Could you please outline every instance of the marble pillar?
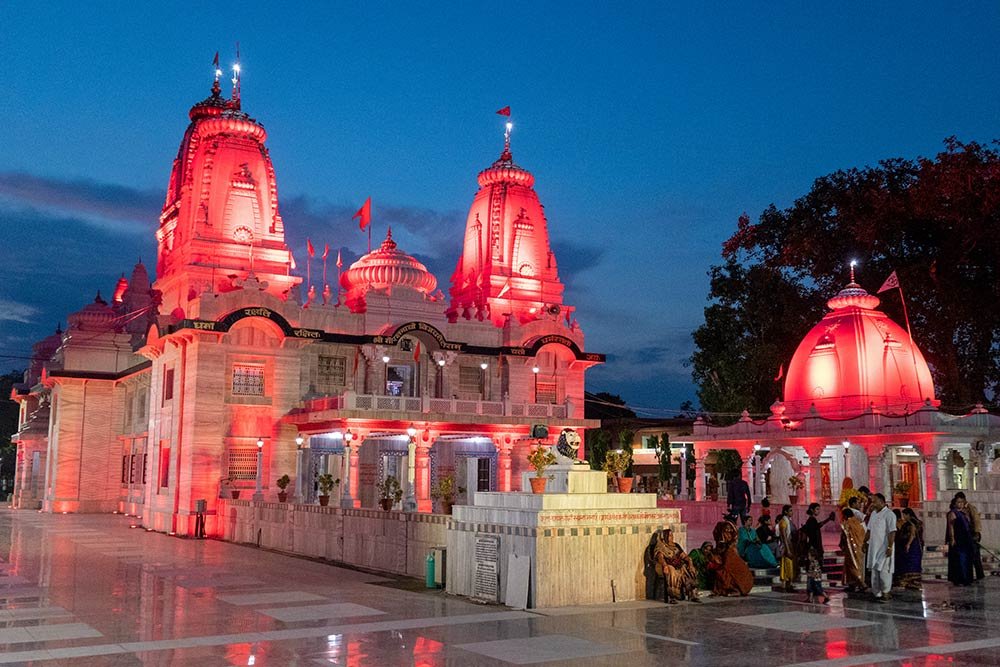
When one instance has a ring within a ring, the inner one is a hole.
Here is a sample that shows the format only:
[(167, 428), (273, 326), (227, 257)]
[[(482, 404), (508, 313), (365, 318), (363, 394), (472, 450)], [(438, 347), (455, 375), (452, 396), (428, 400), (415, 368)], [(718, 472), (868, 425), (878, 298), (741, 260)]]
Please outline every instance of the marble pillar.
[(881, 492), (884, 494), (883, 483), (883, 456), (880, 454), (869, 454), (868, 459), (869, 477), (869, 488), (872, 493)]
[(430, 461), (429, 457), (430, 447), (424, 444), (418, 442), (415, 452), (415, 478), (417, 511), (427, 513), (432, 511), (432, 501), (430, 497)]
[(810, 502), (821, 502), (822, 490), (821, 453), (809, 454), (809, 472), (810, 482), (809, 494)]
[(923, 477), (923, 500), (928, 501), (932, 501), (937, 500), (939, 494), (938, 487), (938, 477), (937, 458), (936, 454), (929, 454), (921, 457)]
[(499, 444), (498, 449), (498, 491), (505, 492), (511, 491), (511, 469), (512, 465), (511, 450), (511, 445)]
[(698, 457), (696, 453), (695, 466), (695, 500), (701, 501), (706, 499), (706, 481), (705, 476), (706, 472), (705, 463), (705, 455)]
[(345, 442), (344, 453), (342, 459), (342, 464), (343, 468), (342, 479), (343, 489), (341, 501), (341, 507), (346, 508), (352, 508), (355, 506), (352, 494), (352, 455), (353, 448), (349, 443)]

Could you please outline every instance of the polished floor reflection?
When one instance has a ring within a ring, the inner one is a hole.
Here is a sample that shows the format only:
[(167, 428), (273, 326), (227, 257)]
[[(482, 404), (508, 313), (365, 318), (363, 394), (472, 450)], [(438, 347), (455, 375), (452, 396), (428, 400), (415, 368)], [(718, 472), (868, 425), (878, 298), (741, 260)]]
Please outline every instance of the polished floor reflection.
[[(768, 665), (1000, 665), (1000, 579), (992, 578), (971, 588), (955, 589), (943, 582), (927, 582), (922, 594), (905, 592), (885, 606), (836, 596), (831, 606), (802, 604), (803, 594), (759, 593), (745, 599), (706, 599), (703, 604), (667, 606), (650, 602), (523, 612), (482, 605), (408, 587), (380, 577), (222, 542), (177, 539), (132, 528), (128, 518), (117, 516), (56, 515), (0, 510), (0, 664), (109, 666), (252, 665), (364, 666), (537, 665)], [(585, 564), (566, 564), (586, 576)]]

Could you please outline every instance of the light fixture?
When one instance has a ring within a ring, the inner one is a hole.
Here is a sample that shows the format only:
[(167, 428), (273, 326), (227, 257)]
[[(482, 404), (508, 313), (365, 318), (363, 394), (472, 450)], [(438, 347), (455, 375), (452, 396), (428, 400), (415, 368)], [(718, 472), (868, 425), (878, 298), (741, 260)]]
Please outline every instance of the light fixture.
[(849, 449), (851, 445), (852, 444), (848, 441), (843, 441), (842, 444), (843, 445), (845, 449)]
[(532, 368), (532, 372), (536, 374), (540, 372), (540, 368), (537, 366), (535, 366)]
[(761, 449), (761, 445), (759, 443), (755, 443), (753, 447), (754, 451), (756, 452), (760, 450)]
[(256, 444), (258, 448), (258, 449), (262, 449), (264, 445), (264, 441), (262, 438), (258, 438)]
[(390, 357), (387, 355), (383, 355), (382, 360), (384, 363), (388, 363), (390, 361)]
[(349, 429), (345, 432), (344, 436), (344, 440), (348, 443), (349, 443), (354, 439), (354, 435)]
[(417, 430), (413, 427), (412, 426), (406, 429), (406, 431), (409, 437), (412, 438), (417, 434)]
[(483, 362), (480, 364), (480, 368), (485, 371), (488, 367), (488, 363), (487, 362)]
[(438, 359), (438, 364), (440, 367), (444, 367), (446, 363), (444, 359), (440, 359), (439, 361)]
[(301, 447), (304, 442), (304, 438), (300, 435), (298, 435), (295, 439), (296, 445), (300, 447)]

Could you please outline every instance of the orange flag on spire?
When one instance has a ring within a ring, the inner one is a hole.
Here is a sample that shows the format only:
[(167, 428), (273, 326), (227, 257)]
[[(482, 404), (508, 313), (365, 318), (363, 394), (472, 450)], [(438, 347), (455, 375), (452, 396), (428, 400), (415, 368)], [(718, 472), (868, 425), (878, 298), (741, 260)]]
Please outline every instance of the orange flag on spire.
[(336, 266), (340, 269), (343, 265), (341, 255), (341, 251), (339, 248), (336, 262)]
[(307, 237), (307, 251), (310, 258), (314, 257), (315, 255), (315, 249), (313, 245), (309, 239)]
[(329, 254), (330, 249), (328, 244), (326, 244), (325, 247), (324, 251), (322, 255), (322, 260), (326, 260)]
[(219, 63), (219, 53), (217, 50), (214, 57), (213, 64), (216, 69), (218, 69)]
[(367, 228), (370, 223), (371, 217), (371, 197), (368, 197), (362, 207), (353, 215), (351, 219), (360, 218), (360, 228), (363, 232)]
[(497, 111), (496, 113), (503, 116), (510, 117), (511, 115), (511, 110), (510, 106), (505, 106)]

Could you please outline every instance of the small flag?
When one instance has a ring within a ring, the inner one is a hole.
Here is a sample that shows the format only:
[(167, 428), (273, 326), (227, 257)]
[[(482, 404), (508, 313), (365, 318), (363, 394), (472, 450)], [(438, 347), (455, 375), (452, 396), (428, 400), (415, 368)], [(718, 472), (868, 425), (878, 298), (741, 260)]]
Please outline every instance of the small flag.
[(496, 111), (496, 114), (508, 117), (512, 116), (511, 115), (511, 110), (510, 106), (506, 106)]
[(413, 357), (415, 362), (419, 362), (420, 352), (421, 352), (420, 341), (417, 341)]
[(900, 283), (895, 269), (887, 278), (877, 293), (881, 294), (883, 292), (893, 289), (900, 288)]
[(341, 256), (341, 251), (339, 248), (337, 258), (336, 265), (338, 269), (342, 267), (343, 265), (342, 259)]
[(315, 249), (313, 245), (309, 239), (307, 237), (307, 251), (310, 258), (314, 257), (315, 255)]
[(352, 216), (352, 219), (356, 218), (360, 218), (360, 228), (363, 232), (367, 228), (370, 223), (371, 217), (371, 197), (368, 197), (362, 207)]
[(213, 64), (216, 69), (218, 69), (219, 63), (219, 53), (217, 50), (214, 57)]
[(325, 244), (325, 248), (323, 253), (322, 256), (322, 260), (326, 260), (329, 254), (330, 249), (328, 244)]
[(777, 375), (774, 379), (775, 383), (776, 382), (780, 380), (784, 377), (784, 372), (783, 363), (779, 366), (779, 370)]
[(289, 250), (290, 267), (293, 271), (297, 268), (295, 259), (293, 254)]
[(509, 278), (508, 280), (504, 285), (498, 294), (496, 298), (501, 298), (512, 289)]

